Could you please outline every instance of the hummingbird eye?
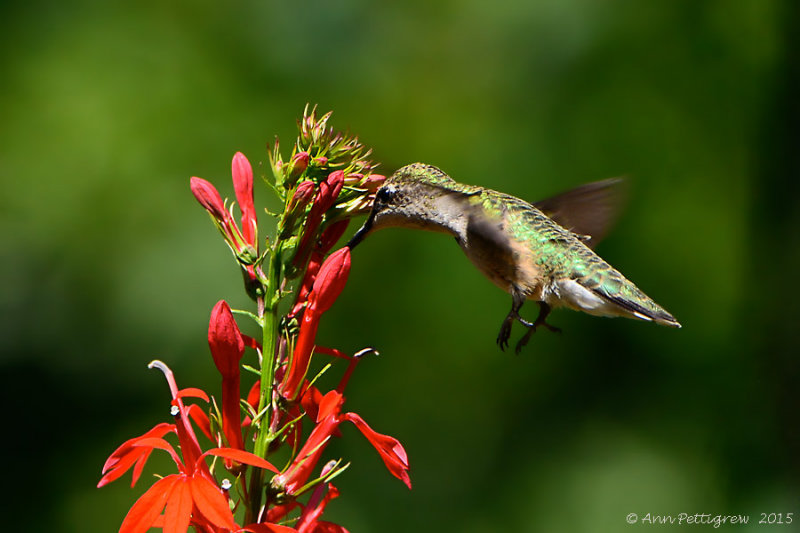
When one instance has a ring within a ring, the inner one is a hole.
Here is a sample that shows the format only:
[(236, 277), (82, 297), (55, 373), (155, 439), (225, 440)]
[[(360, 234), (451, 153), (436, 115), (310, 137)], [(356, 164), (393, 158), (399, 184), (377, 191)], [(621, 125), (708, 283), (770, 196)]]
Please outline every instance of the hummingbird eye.
[(387, 186), (379, 189), (376, 195), (376, 200), (381, 203), (385, 204), (390, 203), (396, 194), (396, 189), (392, 186)]

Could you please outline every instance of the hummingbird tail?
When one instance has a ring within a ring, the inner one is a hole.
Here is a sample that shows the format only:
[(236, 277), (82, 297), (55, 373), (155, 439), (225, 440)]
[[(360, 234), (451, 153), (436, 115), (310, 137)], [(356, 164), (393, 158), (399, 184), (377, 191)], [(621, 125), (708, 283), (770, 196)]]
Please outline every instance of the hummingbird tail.
[[(595, 292), (631, 314), (635, 318), (647, 321), (651, 321), (661, 325), (670, 327), (681, 328), (681, 324), (668, 312), (640, 291), (638, 291), (645, 299), (637, 298), (641, 302), (625, 298), (618, 295), (610, 295), (601, 290), (596, 290)], [(641, 304), (647, 304), (646, 306)]]

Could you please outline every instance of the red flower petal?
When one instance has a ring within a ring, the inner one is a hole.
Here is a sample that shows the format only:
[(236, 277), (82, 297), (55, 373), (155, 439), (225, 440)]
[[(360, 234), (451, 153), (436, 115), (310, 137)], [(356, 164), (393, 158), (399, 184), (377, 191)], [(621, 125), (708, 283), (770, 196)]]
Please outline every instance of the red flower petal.
[(350, 269), (351, 262), (350, 249), (347, 247), (343, 247), (329, 256), (322, 265), (313, 285), (309, 299), (310, 305), (315, 305), (318, 313), (322, 313), (328, 310), (336, 300), (346, 284)]
[(215, 440), (211, 433), (210, 422), (207, 414), (196, 404), (192, 404), (187, 409), (188, 414), (195, 424), (209, 440)]
[(297, 508), (302, 506), (296, 501), (292, 500), (284, 504), (274, 505), (267, 510), (266, 519), (269, 522), (276, 522), (281, 520), (292, 511)]
[(158, 424), (142, 435), (128, 440), (118, 447), (107, 460), (103, 467), (102, 471), (105, 472), (116, 465), (123, 456), (131, 452), (134, 443), (142, 438), (151, 437), (161, 437), (165, 435), (170, 431), (174, 431), (175, 427), (174, 424), (164, 422)]
[(166, 509), (164, 514), (163, 533), (186, 533), (188, 529), (191, 518), (191, 513), (193, 504), (187, 477), (182, 476), (175, 484), (166, 503)]
[(154, 437), (149, 437), (140, 439), (133, 445), (136, 447), (155, 449), (160, 449), (168, 452), (171, 456), (179, 468), (183, 469), (184, 465), (171, 444), (162, 438)]
[(190, 478), (188, 483), (191, 491), (192, 499), (199, 512), (212, 524), (218, 527), (234, 530), (237, 528), (226, 498), (218, 487), (209, 480), (201, 475), (197, 475)]
[(160, 515), (173, 488), (181, 476), (173, 474), (159, 480), (155, 483), (136, 501), (127, 514), (120, 528), (120, 533), (145, 533), (151, 527)]
[(260, 395), (260, 380), (257, 380), (253, 385), (248, 393), (247, 398), (247, 402), (255, 409), (257, 407)]
[(136, 483), (140, 477), (144, 467), (152, 452), (152, 450), (146, 450), (139, 458), (136, 463), (132, 472), (132, 476), (131, 487), (133, 488)]
[(344, 417), (355, 424), (358, 428), (375, 448), (378, 452), (390, 473), (402, 481), (411, 489), (411, 484), (408, 472), (409, 467), (407, 455), (404, 449), (398, 440), (390, 436), (381, 434), (374, 431), (360, 416), (355, 413), (347, 413)]
[(312, 420), (318, 420), (319, 405), (324, 398), (319, 389), (309, 384), (303, 392), (301, 399), (301, 403), (306, 413), (310, 418)]
[(244, 450), (229, 448), (214, 448), (207, 451), (201, 456), (200, 460), (207, 455), (212, 455), (235, 461), (240, 463), (247, 464), (269, 470), (275, 473), (279, 473), (278, 469), (269, 462), (264, 459)]
[(135, 464), (131, 486), (132, 488), (138, 479), (145, 464), (150, 454), (150, 450), (134, 446), (134, 444), (144, 438), (153, 437), (162, 437), (171, 431), (175, 431), (175, 425), (167, 423), (160, 423), (144, 434), (138, 437), (130, 439), (118, 447), (107, 460), (102, 469), (103, 476), (97, 486), (99, 488), (119, 478), (129, 469)]
[(201, 389), (191, 387), (189, 388), (182, 389), (177, 393), (176, 398), (186, 398), (188, 397), (201, 399), (208, 403), (210, 400), (206, 392)]
[(339, 415), (341, 411), (341, 407), (344, 401), (344, 396), (336, 390), (332, 390), (325, 394), (319, 404), (318, 412), (316, 422), (318, 423), (326, 417), (334, 417)]
[[(96, 487), (100, 488), (119, 478), (133, 466), (136, 464), (138, 468), (138, 461), (144, 456), (148, 455), (149, 451), (140, 451), (138, 452), (128, 453), (120, 459), (118, 459), (113, 462), (109, 472), (104, 475), (98, 483)], [(133, 487), (136, 480), (134, 479), (130, 486)]]

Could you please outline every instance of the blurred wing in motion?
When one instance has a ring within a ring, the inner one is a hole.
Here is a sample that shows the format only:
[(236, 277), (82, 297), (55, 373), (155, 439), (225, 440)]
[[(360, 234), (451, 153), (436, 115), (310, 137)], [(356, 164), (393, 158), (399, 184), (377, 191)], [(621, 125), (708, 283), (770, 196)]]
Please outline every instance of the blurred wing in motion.
[(592, 249), (605, 237), (618, 216), (625, 199), (624, 180), (620, 178), (612, 178), (582, 185), (566, 192), (532, 204), (561, 226), (581, 236), (591, 237), (584, 243)]

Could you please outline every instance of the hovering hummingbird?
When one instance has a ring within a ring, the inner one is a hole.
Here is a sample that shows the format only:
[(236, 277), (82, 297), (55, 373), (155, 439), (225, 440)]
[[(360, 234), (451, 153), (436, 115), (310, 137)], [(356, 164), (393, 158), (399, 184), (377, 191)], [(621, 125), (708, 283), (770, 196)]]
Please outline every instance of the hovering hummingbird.
[[(499, 331), (497, 343), (503, 351), (507, 346), (513, 324), (516, 320), (529, 329), (515, 347), (518, 353), (539, 326), (555, 331), (561, 331), (545, 321), (552, 307), (562, 306), (599, 316), (622, 316), (680, 328), (677, 320), (591, 250), (604, 235), (612, 217), (613, 190), (620, 180), (614, 179), (590, 183), (549, 199), (532, 204), (510, 195), (480, 187), (458, 183), (436, 167), (418, 162), (398, 169), (377, 192), (372, 210), (367, 219), (348, 244), (351, 250), (370, 233), (381, 228), (394, 226), (420, 229), (451, 234), (474, 265), (490, 280), (512, 296), (512, 306)], [(527, 299), (538, 301), (540, 308), (538, 318), (531, 323), (518, 314)]]

